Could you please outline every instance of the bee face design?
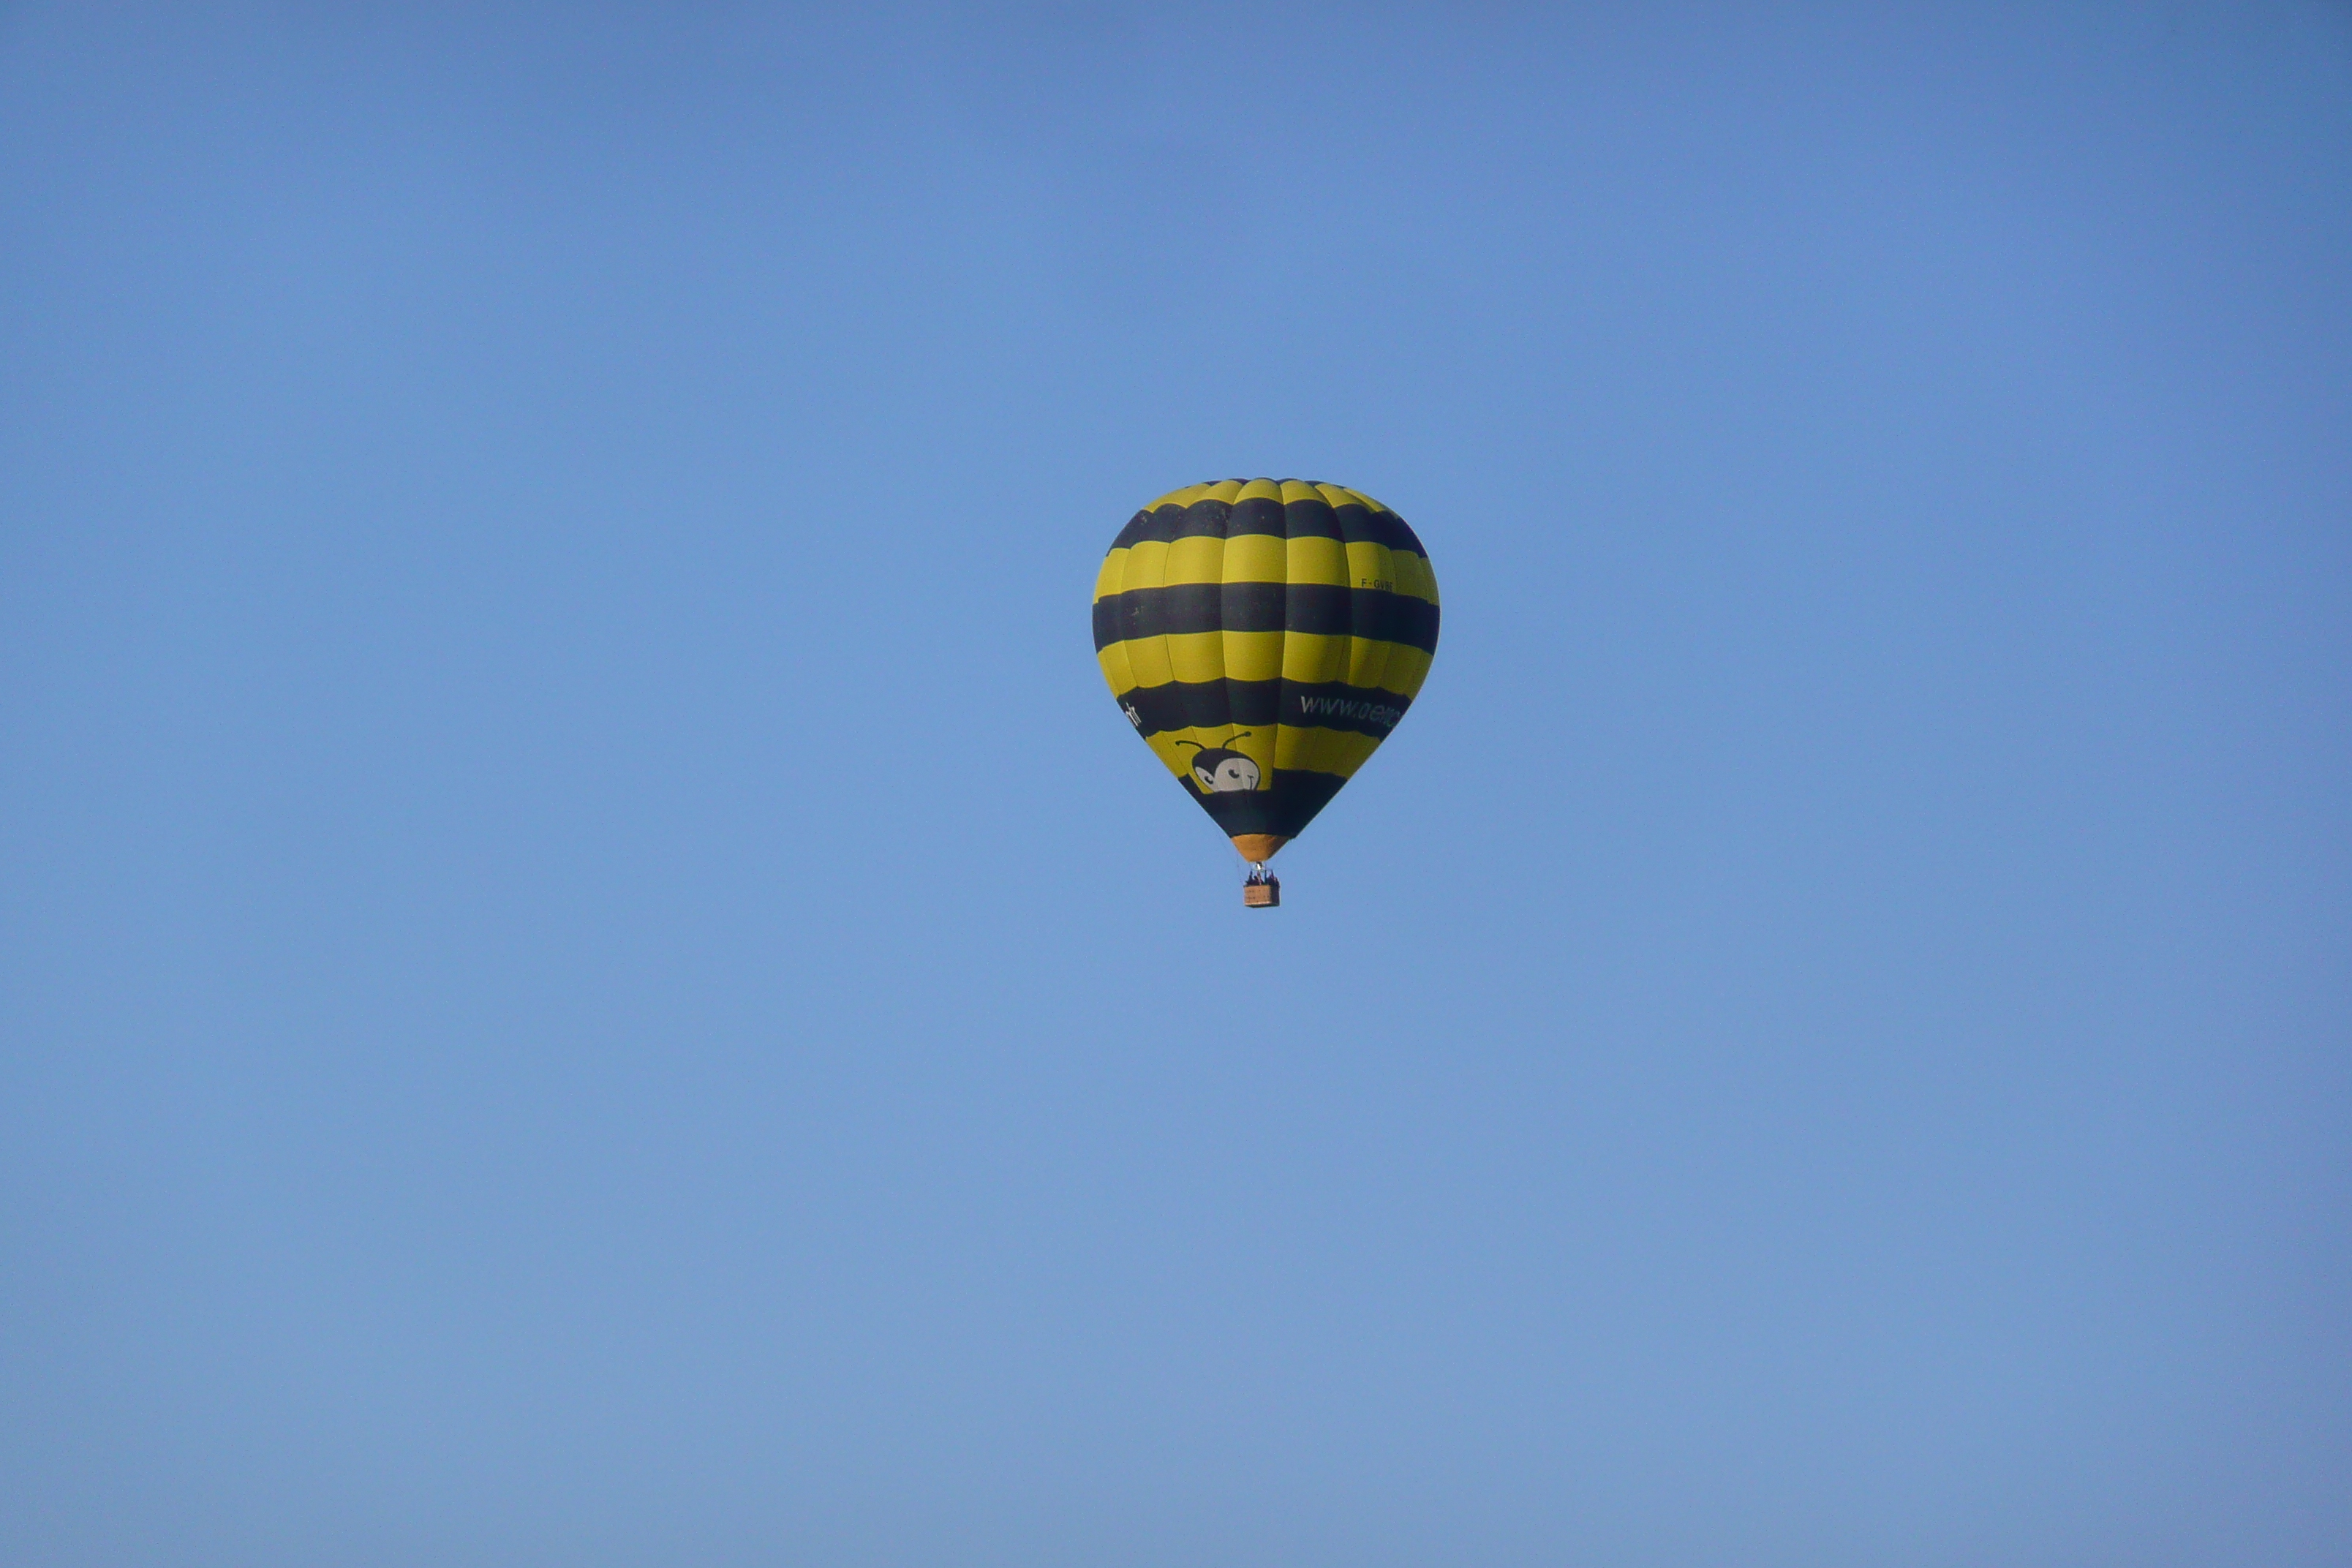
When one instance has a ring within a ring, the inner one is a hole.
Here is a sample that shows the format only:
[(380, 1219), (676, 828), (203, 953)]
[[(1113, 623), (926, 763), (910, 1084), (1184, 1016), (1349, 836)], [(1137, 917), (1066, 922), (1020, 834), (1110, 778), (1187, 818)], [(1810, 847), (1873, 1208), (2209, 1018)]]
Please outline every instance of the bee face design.
[(1225, 743), (1213, 748), (1189, 739), (1176, 743), (1197, 748), (1190, 762), (1191, 779), (1202, 794), (1243, 793), (1258, 789), (1263, 775), (1258, 763), (1245, 754), (1231, 749), (1231, 743), (1248, 736), (1252, 731), (1243, 731), (1228, 737)]
[(1262, 774), (1257, 763), (1241, 753), (1220, 750), (1201, 752), (1193, 760), (1192, 773), (1195, 781), (1205, 793), (1249, 792), (1258, 787)]

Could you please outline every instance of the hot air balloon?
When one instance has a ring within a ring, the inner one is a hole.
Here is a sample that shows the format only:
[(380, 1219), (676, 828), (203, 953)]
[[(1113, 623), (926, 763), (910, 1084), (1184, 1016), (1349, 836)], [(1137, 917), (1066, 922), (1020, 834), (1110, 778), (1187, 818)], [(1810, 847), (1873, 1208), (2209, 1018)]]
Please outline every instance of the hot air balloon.
[(1138, 512), (1116, 538), (1100, 568), (1093, 605), (1093, 632), (1100, 666), (1124, 717), (1251, 865), (1244, 902), (1256, 908), (1278, 904), (1280, 888), (1265, 863), (1304, 829), (1397, 725), (1423, 683), (1437, 642), (1438, 588), (1423, 545), (1402, 518), (1360, 492), (1330, 484), (1258, 478), (1199, 484), (1169, 493)]

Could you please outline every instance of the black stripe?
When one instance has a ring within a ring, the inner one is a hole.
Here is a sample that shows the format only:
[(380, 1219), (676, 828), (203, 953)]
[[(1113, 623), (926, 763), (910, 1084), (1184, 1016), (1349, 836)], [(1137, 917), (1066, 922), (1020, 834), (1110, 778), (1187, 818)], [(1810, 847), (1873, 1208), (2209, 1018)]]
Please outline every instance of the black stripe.
[(1248, 834), (1270, 834), (1295, 838), (1348, 781), (1337, 774), (1278, 769), (1274, 773), (1271, 788), (1225, 793), (1202, 793), (1187, 776), (1179, 782), (1229, 837)]
[(1383, 738), (1392, 731), (1412, 700), (1391, 691), (1337, 683), (1299, 683), (1276, 679), (1261, 681), (1174, 682), (1133, 689), (1117, 700), (1130, 723), (1144, 736), (1174, 730), (1219, 729), (1229, 725), (1268, 730), (1278, 723), (1327, 728)]
[(1353, 542), (1373, 542), (1427, 557), (1423, 544), (1401, 517), (1349, 502), (1334, 508), (1318, 497), (1285, 503), (1267, 498), (1252, 498), (1236, 504), (1204, 499), (1182, 509), (1172, 504), (1137, 513), (1114, 542), (1113, 550), (1145, 542), (1172, 542), (1182, 538), (1204, 536), (1228, 538), (1244, 534), (1266, 534), (1287, 538), (1321, 537)]
[(1131, 638), (1217, 631), (1286, 631), (1391, 641), (1433, 653), (1438, 635), (1439, 608), (1421, 599), (1387, 591), (1311, 584), (1243, 583), (1187, 584), (1135, 590), (1102, 597), (1092, 605), (1095, 648)]

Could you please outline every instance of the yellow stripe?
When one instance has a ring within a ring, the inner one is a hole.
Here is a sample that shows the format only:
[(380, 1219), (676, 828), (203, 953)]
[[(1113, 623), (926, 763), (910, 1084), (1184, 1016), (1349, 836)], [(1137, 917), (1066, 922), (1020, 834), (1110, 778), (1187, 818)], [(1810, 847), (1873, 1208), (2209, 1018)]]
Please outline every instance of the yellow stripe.
[(1430, 652), (1405, 645), (1387, 644), (1388, 653), (1381, 679), (1381, 689), (1397, 692), (1409, 698), (1416, 696), (1426, 679), (1433, 655)]
[(1350, 661), (1353, 638), (1346, 634), (1320, 635), (1300, 633), (1295, 636), (1286, 634), (1279, 672), (1284, 679), (1300, 683), (1320, 684), (1345, 680)]
[(1425, 557), (1413, 552), (1369, 542), (1358, 542), (1346, 546), (1351, 586), (1362, 588), (1379, 588), (1433, 604), (1438, 603), (1434, 576)]
[(1135, 689), (1139, 684), (1130, 664), (1129, 654), (1129, 643), (1120, 642), (1107, 646), (1098, 652), (1098, 663), (1114, 696), (1119, 697)]
[(1397, 581), (1395, 592), (1417, 597), (1433, 605), (1440, 603), (1434, 572), (1426, 558), (1408, 552), (1392, 552)]
[(1349, 778), (1381, 743), (1381, 738), (1350, 731), (1285, 724), (1279, 727), (1275, 749), (1276, 765), (1282, 769), (1320, 772)]
[(1343, 634), (1323, 635), (1299, 633), (1285, 635), (1278, 673), (1283, 679), (1300, 684), (1323, 684), (1348, 680), (1360, 648), (1391, 648), (1400, 646), (1355, 637)]
[(1154, 511), (1171, 505), (1184, 510), (1202, 500), (1216, 500), (1230, 503), (1242, 489), (1241, 481), (1226, 480), (1194, 484), (1168, 493), (1153, 501), (1145, 510)]
[(1351, 639), (1347, 682), (1352, 686), (1371, 689), (1382, 689), (1391, 653), (1396, 645), (1367, 639)]
[(1183, 487), (1159, 497), (1143, 510), (1150, 511), (1171, 506), (1183, 510), (1207, 499), (1233, 504), (1243, 499), (1269, 499), (1287, 502), (1319, 498), (1332, 507), (1356, 505), (1376, 513), (1394, 515), (1391, 508), (1364, 493), (1343, 486), (1301, 480), (1260, 479), (1245, 482), (1233, 479), (1203, 482)]
[(1211, 632), (1139, 638), (1107, 645), (1097, 657), (1115, 696), (1179, 679), (1189, 682), (1217, 679), (1265, 680), (1279, 677), (1303, 685), (1340, 681), (1413, 697), (1425, 680), (1432, 655), (1406, 645), (1346, 637), (1273, 632)]
[[(1147, 687), (1165, 684), (1175, 679), (1164, 637), (1131, 639), (1113, 646), (1125, 649), (1130, 675), (1134, 685)], [(1106, 658), (1105, 666), (1107, 674), (1110, 666)]]
[(1364, 493), (1345, 487), (1328, 484), (1317, 484), (1313, 488), (1328, 503), (1335, 508), (1350, 504), (1359, 505), (1373, 512), (1393, 515), (1388, 507)]
[(1178, 539), (1166, 546), (1167, 553), (1160, 580), (1162, 586), (1193, 584), (1221, 584), (1223, 580), (1223, 559), (1227, 542), (1223, 537), (1196, 535)]
[(1120, 547), (1108, 552), (1097, 574), (1094, 595), (1096, 602), (1122, 591), (1126, 567), (1129, 553), (1129, 547)]
[(1303, 537), (1287, 540), (1286, 582), (1293, 584), (1348, 585), (1350, 571), (1346, 551), (1339, 541), (1318, 537)]
[(1279, 673), (1288, 634), (1277, 631), (1255, 632), (1228, 631), (1214, 635), (1222, 639), (1222, 658), (1225, 679), (1262, 680), (1276, 679)]
[(1229, 537), (1225, 542), (1223, 581), (1229, 583), (1283, 583), (1300, 580), (1292, 574), (1291, 552), (1286, 551), (1286, 540), (1273, 534), (1244, 534)]
[(1386, 588), (1401, 595), (1437, 603), (1433, 576), (1424, 557), (1370, 542), (1346, 543), (1322, 537), (1283, 538), (1273, 534), (1243, 534), (1225, 539), (1200, 536), (1166, 542), (1147, 542), (1109, 551), (1097, 575), (1094, 597), (1097, 600), (1129, 588), (1221, 583), (1277, 583)]
[(1163, 731), (1146, 738), (1149, 746), (1173, 775), (1182, 779), (1192, 769), (1192, 760), (1201, 749), (1225, 749), (1249, 757), (1261, 770), (1261, 790), (1272, 788), (1274, 769), (1313, 771), (1350, 778), (1382, 742), (1379, 737), (1315, 726), (1279, 725), (1271, 728), (1228, 725)]
[(1123, 568), (1119, 582), (1119, 591), (1162, 585), (1170, 545), (1166, 542), (1139, 542), (1122, 552), (1112, 552), (1124, 555)]
[[(1194, 683), (1228, 679), (1223, 632), (1166, 635), (1160, 639), (1165, 646), (1171, 679), (1181, 682)], [(1258, 636), (1278, 637), (1283, 634), (1268, 633)]]

